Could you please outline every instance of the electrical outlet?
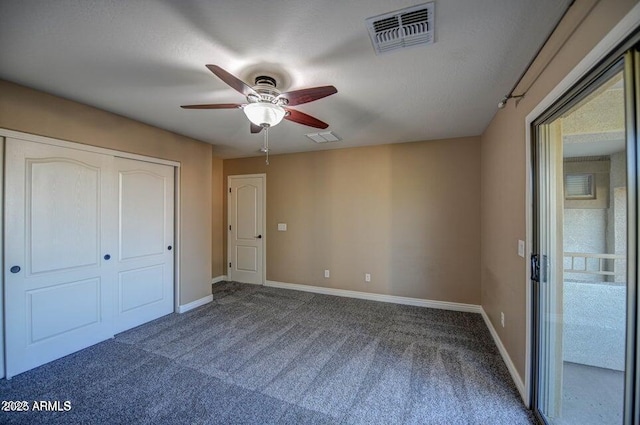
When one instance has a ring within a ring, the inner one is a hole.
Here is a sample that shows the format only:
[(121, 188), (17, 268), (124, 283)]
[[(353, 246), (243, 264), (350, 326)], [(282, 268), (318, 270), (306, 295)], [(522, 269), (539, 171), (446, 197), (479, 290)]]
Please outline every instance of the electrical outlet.
[(505, 326), (505, 317), (503, 312), (501, 312), (501, 324), (504, 329)]
[(369, 273), (365, 273), (365, 282), (371, 282), (371, 274)]
[(325, 271), (324, 269), (324, 277), (326, 278), (330, 278), (330, 270), (326, 269)]

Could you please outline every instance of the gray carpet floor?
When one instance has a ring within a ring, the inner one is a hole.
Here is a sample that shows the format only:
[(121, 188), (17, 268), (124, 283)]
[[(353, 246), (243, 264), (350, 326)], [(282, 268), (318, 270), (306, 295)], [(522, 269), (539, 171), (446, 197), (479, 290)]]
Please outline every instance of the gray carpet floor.
[(71, 400), (72, 410), (65, 412), (0, 413), (0, 423), (63, 424), (484, 424), (531, 424), (534, 418), (521, 402), (519, 395), (480, 315), (337, 297), (227, 282), (214, 285), (214, 302), (184, 314), (173, 314), (118, 335), (112, 339), (7, 380), (0, 380), (0, 400)]

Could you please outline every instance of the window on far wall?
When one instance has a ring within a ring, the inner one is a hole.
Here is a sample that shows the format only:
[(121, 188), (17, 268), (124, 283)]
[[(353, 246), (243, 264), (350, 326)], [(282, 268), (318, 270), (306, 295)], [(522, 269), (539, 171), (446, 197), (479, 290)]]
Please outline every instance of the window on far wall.
[(596, 199), (595, 188), (595, 174), (591, 173), (581, 173), (579, 174), (566, 174), (564, 183), (565, 199), (570, 200)]

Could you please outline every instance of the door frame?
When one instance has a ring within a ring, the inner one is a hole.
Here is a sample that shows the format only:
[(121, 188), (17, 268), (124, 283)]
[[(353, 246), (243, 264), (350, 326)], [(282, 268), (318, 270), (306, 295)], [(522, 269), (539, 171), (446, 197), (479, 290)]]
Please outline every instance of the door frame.
[[(162, 159), (105, 148), (69, 141), (12, 130), (0, 127), (0, 232), (2, 236), (0, 240), (0, 265), (5, 268), (3, 251), (4, 245), (4, 232), (3, 228), (4, 218), (4, 164), (5, 138), (12, 138), (32, 142), (113, 156), (171, 166), (174, 168), (174, 298), (174, 312), (179, 312), (180, 300), (180, 240), (180, 176), (181, 166), (180, 162)], [(6, 374), (5, 365), (5, 335), (4, 310), (4, 271), (0, 275), (0, 379), (5, 378)]]
[[(626, 42), (640, 29), (640, 4), (636, 4), (628, 13), (548, 94), (542, 101), (532, 109), (525, 119), (526, 188), (525, 195), (526, 245), (526, 259), (530, 259), (533, 253), (534, 227), (535, 223), (534, 202), (535, 198), (534, 187), (534, 159), (532, 149), (536, 137), (533, 125), (540, 117), (599, 67), (618, 53), (620, 54), (630, 46), (624, 47)], [(526, 406), (533, 409), (534, 361), (534, 352), (537, 348), (535, 337), (535, 318), (533, 288), (531, 277), (531, 268), (527, 262), (525, 282), (526, 288), (526, 315), (525, 368), (524, 391), (521, 395)], [(629, 250), (629, 259), (633, 254)]]
[[(0, 264), (1, 270), (5, 270), (4, 267), (4, 163), (5, 141), (4, 135), (0, 134), (0, 235), (2, 235), (2, 239), (0, 239)], [(4, 271), (0, 275), (0, 379), (5, 377), (5, 340), (4, 335), (5, 331), (4, 322)]]
[(261, 179), (263, 192), (262, 207), (262, 237), (261, 241), (262, 245), (262, 268), (261, 285), (265, 285), (267, 281), (266, 277), (267, 271), (267, 264), (266, 260), (267, 256), (267, 240), (268, 234), (266, 225), (267, 197), (267, 173), (260, 173), (258, 174), (230, 175), (227, 176), (227, 186), (226, 190), (227, 198), (227, 228), (225, 231), (227, 235), (227, 262), (226, 266), (227, 271), (226, 275), (228, 280), (232, 280), (231, 269), (228, 264), (231, 257), (232, 249), (231, 239), (229, 236), (228, 229), (231, 217), (231, 204), (228, 200), (228, 197), (231, 190), (231, 183), (233, 179), (250, 178), (257, 178)]

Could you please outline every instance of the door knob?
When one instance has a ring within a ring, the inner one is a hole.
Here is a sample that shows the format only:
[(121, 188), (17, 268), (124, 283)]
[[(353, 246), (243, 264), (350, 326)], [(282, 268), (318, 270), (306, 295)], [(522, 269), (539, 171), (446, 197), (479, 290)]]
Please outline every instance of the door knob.
[(109, 260), (111, 258), (110, 254), (106, 254), (105, 256), (104, 254), (104, 260)]
[(21, 267), (16, 265), (17, 266), (13, 266), (10, 268), (10, 272), (15, 274), (21, 271)]
[(256, 235), (256, 238), (261, 239), (262, 237), (262, 235), (258, 235), (257, 237)]
[(168, 250), (172, 250), (172, 246), (170, 244), (167, 248)]

